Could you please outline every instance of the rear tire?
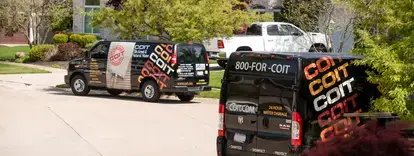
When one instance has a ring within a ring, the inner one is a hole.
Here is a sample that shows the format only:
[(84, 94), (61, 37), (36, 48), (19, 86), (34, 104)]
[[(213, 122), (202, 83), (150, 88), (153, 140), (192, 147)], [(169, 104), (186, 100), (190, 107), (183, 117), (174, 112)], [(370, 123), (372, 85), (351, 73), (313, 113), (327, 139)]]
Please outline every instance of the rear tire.
[(312, 46), (309, 50), (309, 52), (319, 52), (326, 53), (329, 51), (326, 49), (327, 48), (322, 45), (316, 46), (318, 45), (316, 45)]
[(180, 93), (176, 93), (176, 94), (180, 100), (184, 102), (188, 102), (194, 99), (195, 95), (184, 94)]
[(123, 91), (122, 90), (114, 89), (107, 89), (107, 92), (113, 96), (119, 96)]
[(217, 60), (217, 64), (224, 69), (226, 68), (226, 65), (227, 61), (225, 60)]
[(78, 96), (83, 96), (87, 95), (90, 91), (90, 87), (89, 89), (86, 79), (81, 75), (77, 75), (73, 77), (70, 82), (71, 82), (70, 86), (73, 93), (74, 94)]
[(150, 80), (144, 83), (141, 89), (141, 93), (144, 100), (144, 101), (151, 102), (157, 102), (160, 98), (161, 94), (158, 86), (154, 81)]

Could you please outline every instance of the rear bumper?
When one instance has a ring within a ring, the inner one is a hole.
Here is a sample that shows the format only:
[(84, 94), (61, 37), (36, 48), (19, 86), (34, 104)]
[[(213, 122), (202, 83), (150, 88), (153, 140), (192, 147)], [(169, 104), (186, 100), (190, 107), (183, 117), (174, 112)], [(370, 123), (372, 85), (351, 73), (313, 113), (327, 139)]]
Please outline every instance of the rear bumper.
[(162, 92), (171, 92), (178, 93), (176, 92), (187, 93), (192, 93), (206, 91), (211, 91), (211, 86), (172, 86), (171, 88), (167, 89), (163, 89)]
[(69, 75), (65, 75), (64, 78), (65, 84), (69, 85), (69, 83), (70, 79), (69, 81), (70, 76)]

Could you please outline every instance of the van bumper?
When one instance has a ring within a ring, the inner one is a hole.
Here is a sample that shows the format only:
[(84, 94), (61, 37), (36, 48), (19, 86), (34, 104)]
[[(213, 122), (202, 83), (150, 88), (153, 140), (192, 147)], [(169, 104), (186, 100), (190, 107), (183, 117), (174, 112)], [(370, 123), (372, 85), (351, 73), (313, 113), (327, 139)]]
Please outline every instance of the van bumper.
[(211, 86), (173, 86), (169, 89), (161, 90), (164, 92), (198, 92), (207, 91), (211, 91)]
[(226, 139), (222, 136), (218, 136), (216, 140), (216, 144), (217, 156), (226, 156), (225, 150), (226, 148), (225, 149), (226, 145)]
[(64, 78), (65, 84), (69, 85), (69, 83), (70, 79), (69, 81), (70, 76), (69, 75), (65, 75)]

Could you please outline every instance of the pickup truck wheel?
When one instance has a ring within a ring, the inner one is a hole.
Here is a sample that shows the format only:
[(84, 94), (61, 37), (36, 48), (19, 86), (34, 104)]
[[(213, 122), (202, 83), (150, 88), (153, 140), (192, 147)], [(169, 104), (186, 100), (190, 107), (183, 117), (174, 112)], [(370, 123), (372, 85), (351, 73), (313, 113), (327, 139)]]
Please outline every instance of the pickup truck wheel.
[(141, 93), (144, 100), (144, 101), (153, 102), (157, 102), (160, 98), (161, 94), (159, 90), (158, 85), (153, 81), (149, 80), (144, 83), (141, 90), (142, 93)]
[(176, 94), (180, 100), (184, 102), (188, 102), (194, 99), (195, 95), (192, 95), (180, 93), (176, 93)]
[(117, 96), (121, 94), (123, 91), (122, 90), (114, 89), (107, 89), (107, 92), (113, 96)]
[(329, 51), (324, 47), (322, 46), (312, 46), (309, 50), (309, 52), (321, 52), (325, 53)]
[(87, 95), (90, 91), (90, 87), (89, 89), (86, 79), (81, 75), (77, 75), (73, 77), (70, 82), (71, 82), (70, 86), (73, 93), (74, 94), (78, 96), (83, 96)]
[(226, 69), (226, 62), (228, 61), (224, 60), (217, 60), (217, 64), (224, 69), (225, 67)]

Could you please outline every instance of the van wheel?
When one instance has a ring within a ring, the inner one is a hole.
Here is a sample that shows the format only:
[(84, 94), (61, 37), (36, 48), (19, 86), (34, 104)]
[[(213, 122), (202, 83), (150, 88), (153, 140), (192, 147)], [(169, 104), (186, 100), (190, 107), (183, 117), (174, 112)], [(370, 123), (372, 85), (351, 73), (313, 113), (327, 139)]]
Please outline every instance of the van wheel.
[(87, 95), (90, 91), (90, 88), (88, 87), (86, 79), (81, 75), (75, 75), (71, 80), (71, 84), (70, 86), (73, 93), (78, 96), (83, 96)]
[(123, 91), (122, 90), (114, 89), (107, 89), (107, 92), (113, 96), (117, 96), (121, 94)]
[(158, 101), (161, 95), (157, 84), (153, 81), (146, 81), (143, 85), (141, 90), (142, 92), (142, 96), (144, 100), (150, 102), (154, 102)]
[(217, 64), (224, 69), (226, 68), (226, 65), (227, 61), (225, 60), (217, 60)]
[(191, 95), (180, 93), (176, 93), (176, 94), (180, 100), (184, 102), (188, 102), (194, 99), (195, 95)]

